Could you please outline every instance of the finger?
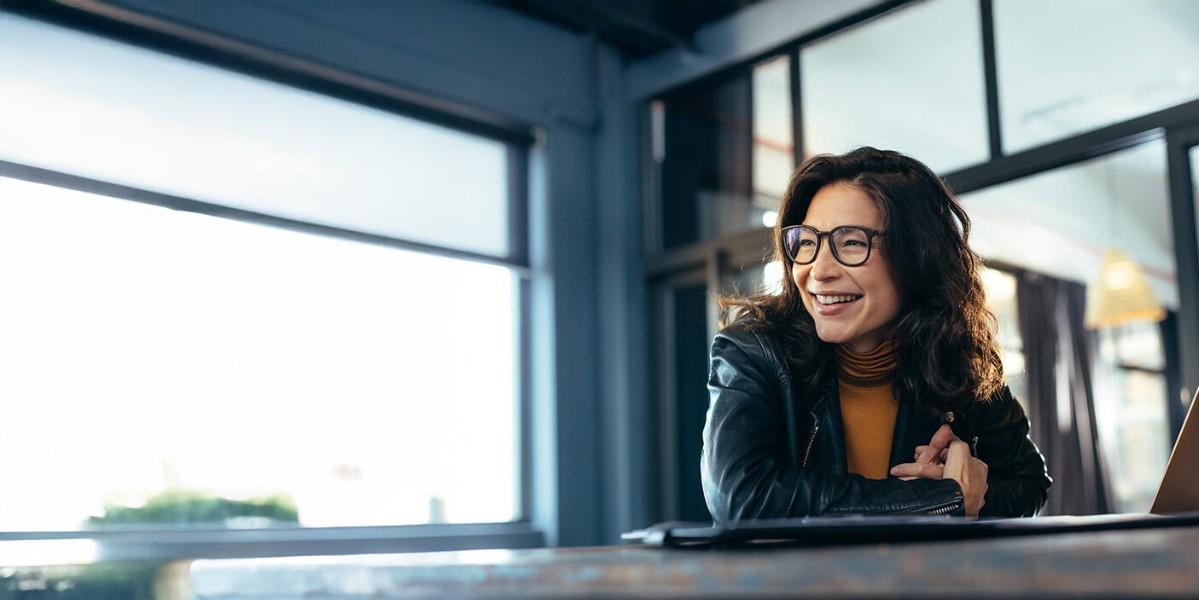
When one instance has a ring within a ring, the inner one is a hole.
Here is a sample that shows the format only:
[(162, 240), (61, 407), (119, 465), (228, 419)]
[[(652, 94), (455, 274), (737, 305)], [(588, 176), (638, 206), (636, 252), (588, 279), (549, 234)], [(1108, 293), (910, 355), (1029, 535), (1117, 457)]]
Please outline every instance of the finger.
[(944, 463), (946, 459), (948, 452), (948, 448), (941, 450), (938, 457), (939, 462), (940, 462)]
[(890, 470), (891, 475), (901, 478), (941, 479), (943, 474), (944, 467), (940, 464), (928, 463), (904, 463), (894, 467)]
[(957, 439), (949, 424), (942, 424), (937, 430), (932, 437), (929, 445), (938, 449), (945, 449), (952, 441)]
[(971, 459), (969, 446), (964, 442), (958, 440), (951, 442), (946, 451), (946, 457), (944, 463), (945, 472), (949, 478), (957, 480), (961, 482), (969, 460)]
[(989, 467), (987, 463), (977, 458), (971, 457), (971, 463), (977, 471), (978, 470), (981, 474), (986, 475), (989, 471)]
[(938, 450), (928, 445), (924, 445), (920, 446), (917, 446), (915, 454), (915, 463), (928, 463), (933, 462), (937, 458), (939, 453)]

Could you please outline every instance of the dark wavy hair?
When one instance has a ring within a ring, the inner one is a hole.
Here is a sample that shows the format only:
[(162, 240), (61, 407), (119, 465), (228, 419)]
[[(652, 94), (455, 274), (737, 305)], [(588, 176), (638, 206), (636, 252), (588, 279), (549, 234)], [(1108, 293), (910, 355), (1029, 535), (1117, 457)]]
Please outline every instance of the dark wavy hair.
[(980, 274), (981, 260), (967, 245), (971, 222), (949, 187), (924, 164), (897, 152), (863, 147), (843, 155), (818, 155), (807, 160), (794, 172), (783, 197), (773, 232), (773, 258), (783, 264), (782, 293), (721, 296), (722, 325), (741, 320), (750, 328), (770, 330), (784, 339), (793, 377), (809, 391), (827, 380), (837, 365), (832, 346), (820, 340), (791, 274), (793, 264), (784, 248), (782, 227), (802, 223), (812, 198), (823, 187), (836, 183), (852, 184), (873, 199), (881, 210), (887, 235), (880, 238), (888, 267), (900, 291), (900, 312), (891, 338), (898, 357), (894, 385), (897, 400), (932, 410), (944, 410), (970, 402), (986, 402), (1003, 387), (1003, 373), (996, 336), (996, 319), (986, 306)]

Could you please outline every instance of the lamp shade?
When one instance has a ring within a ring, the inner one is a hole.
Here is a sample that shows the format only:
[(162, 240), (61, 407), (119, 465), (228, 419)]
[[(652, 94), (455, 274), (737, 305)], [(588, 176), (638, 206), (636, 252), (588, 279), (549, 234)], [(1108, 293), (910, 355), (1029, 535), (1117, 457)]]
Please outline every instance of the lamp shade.
[(1159, 321), (1165, 318), (1165, 309), (1152, 290), (1141, 267), (1124, 252), (1115, 248), (1109, 248), (1106, 252), (1096, 281), (1088, 286), (1086, 311), (1084, 321), (1086, 327), (1091, 329), (1114, 326), (1130, 321), (1142, 320)]

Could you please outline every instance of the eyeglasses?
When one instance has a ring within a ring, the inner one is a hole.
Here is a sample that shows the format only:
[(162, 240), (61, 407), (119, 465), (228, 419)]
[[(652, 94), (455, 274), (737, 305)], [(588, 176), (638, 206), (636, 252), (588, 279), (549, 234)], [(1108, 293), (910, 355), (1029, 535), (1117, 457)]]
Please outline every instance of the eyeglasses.
[(886, 235), (882, 231), (851, 225), (838, 226), (827, 232), (822, 232), (812, 227), (804, 225), (792, 225), (782, 229), (784, 245), (789, 257), (797, 264), (805, 265), (814, 262), (821, 245), (821, 239), (826, 236), (831, 240), (830, 245), (834, 258), (843, 265), (852, 267), (861, 265), (869, 259), (871, 249), (875, 237)]

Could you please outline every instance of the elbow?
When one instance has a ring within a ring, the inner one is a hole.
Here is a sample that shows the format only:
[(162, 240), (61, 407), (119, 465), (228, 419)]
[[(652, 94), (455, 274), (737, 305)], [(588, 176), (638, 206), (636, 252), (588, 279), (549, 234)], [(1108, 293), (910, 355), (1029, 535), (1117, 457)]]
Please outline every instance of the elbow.
[(710, 470), (706, 468), (700, 471), (703, 475), (702, 487), (706, 504), (714, 522), (719, 524), (766, 518), (781, 518), (791, 516), (795, 496), (793, 486), (781, 480), (778, 473), (768, 469), (765, 473), (756, 469), (744, 470), (736, 469)]
[(1024, 516), (1036, 516), (1047, 502), (1048, 496), (1048, 491), (1052, 484), (1052, 480), (1046, 473), (1043, 478), (1038, 483), (1038, 485), (1032, 486), (1033, 490), (1031, 501), (1029, 503), (1029, 509)]
[(706, 505), (714, 523), (720, 524), (736, 521), (732, 500), (727, 492), (721, 488), (706, 462), (701, 467), (701, 479), (702, 489)]
[(720, 468), (705, 458), (701, 465), (701, 484), (706, 505), (714, 523), (721, 524), (734, 522), (749, 518), (755, 518), (757, 511), (754, 506), (758, 502), (751, 490), (755, 488), (752, 478), (745, 473), (728, 467)]

